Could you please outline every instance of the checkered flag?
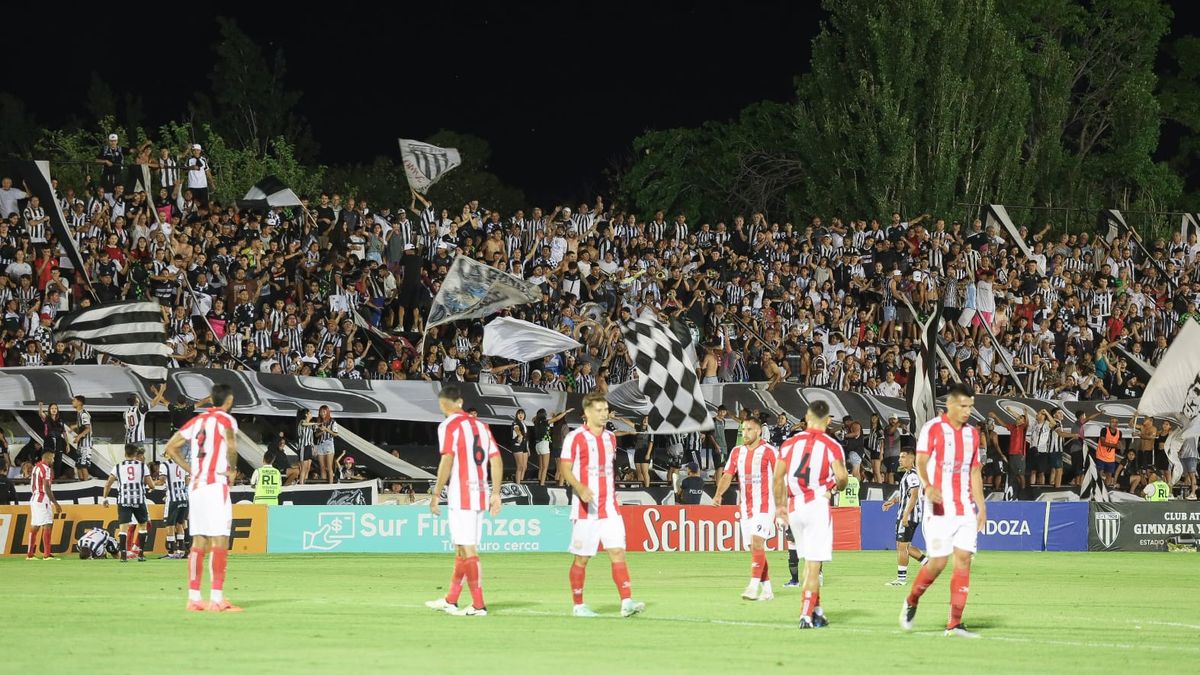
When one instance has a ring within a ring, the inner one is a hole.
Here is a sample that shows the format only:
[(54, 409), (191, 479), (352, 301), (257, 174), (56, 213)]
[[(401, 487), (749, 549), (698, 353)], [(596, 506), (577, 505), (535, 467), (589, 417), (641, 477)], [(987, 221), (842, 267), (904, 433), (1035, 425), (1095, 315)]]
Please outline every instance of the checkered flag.
[(639, 389), (650, 400), (649, 427), (656, 433), (686, 433), (713, 429), (713, 423), (701, 390), (699, 380), (693, 366), (687, 363), (684, 347), (669, 327), (654, 319), (641, 319), (622, 326), (623, 335), (636, 367)]

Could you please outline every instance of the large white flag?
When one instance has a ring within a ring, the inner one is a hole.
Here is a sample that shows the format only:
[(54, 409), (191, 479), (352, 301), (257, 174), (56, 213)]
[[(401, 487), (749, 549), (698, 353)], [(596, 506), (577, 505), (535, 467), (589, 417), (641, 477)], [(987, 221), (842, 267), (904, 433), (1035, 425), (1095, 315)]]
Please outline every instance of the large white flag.
[(529, 282), (478, 262), (460, 253), (455, 259), (429, 311), (426, 328), (431, 329), (444, 323), (464, 319), (483, 318), (508, 307), (540, 301), (542, 297), (541, 288)]
[(446, 173), (461, 164), (461, 156), (456, 148), (443, 148), (409, 139), (398, 139), (402, 155), (402, 161), (410, 186), (419, 193), (424, 193)]
[(500, 317), (485, 325), (482, 348), (483, 354), (524, 362), (530, 362), (549, 355), (582, 347), (581, 343), (564, 334), (530, 322), (508, 317)]
[(1184, 441), (1200, 437), (1200, 325), (1190, 318), (1179, 331), (1174, 341), (1155, 370), (1138, 405), (1138, 412), (1143, 415), (1174, 419), (1179, 429), (1171, 434), (1165, 446), (1168, 457), (1173, 469), (1172, 476), (1173, 482), (1179, 479), (1182, 466), (1179, 460), (1179, 452)]
[(1009, 236), (1018, 246), (1027, 260), (1036, 261), (1039, 274), (1045, 275), (1046, 271), (1046, 263), (1045, 256), (1036, 256), (1024, 240), (1019, 231), (1014, 225), (1003, 205), (991, 204), (987, 209), (985, 216), (985, 223), (987, 227), (994, 225), (1003, 227)]

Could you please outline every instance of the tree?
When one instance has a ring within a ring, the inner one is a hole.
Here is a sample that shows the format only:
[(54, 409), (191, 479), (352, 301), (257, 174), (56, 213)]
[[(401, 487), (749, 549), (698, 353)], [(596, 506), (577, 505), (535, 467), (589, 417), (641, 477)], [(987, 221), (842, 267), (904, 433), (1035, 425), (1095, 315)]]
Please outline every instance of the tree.
[(0, 92), (0, 156), (9, 157), (26, 157), (34, 148), (40, 132), (40, 126), (31, 114), (27, 112), (24, 102), (19, 98), (7, 92)]
[(1187, 183), (1191, 190), (1181, 201), (1179, 207), (1191, 211), (1200, 210), (1200, 37), (1186, 36), (1173, 43), (1169, 50), (1173, 65), (1171, 73), (1162, 80), (1160, 98), (1164, 118), (1178, 130), (1179, 141), (1176, 147), (1168, 148), (1170, 168)]
[[(489, 168), (491, 149), (487, 141), (477, 136), (446, 130), (440, 130), (423, 141), (440, 147), (458, 148), (463, 164), (444, 175), (429, 191), (427, 198), (433, 202), (436, 208), (447, 208), (453, 218), (458, 216), (463, 205), (473, 199), (479, 200), (482, 206), (505, 213), (511, 213), (524, 206), (525, 198), (522, 190), (504, 184)], [(401, 169), (400, 178), (407, 194), (407, 181)]]
[(302, 93), (287, 88), (284, 82), (286, 69), (283, 51), (276, 51), (269, 61), (262, 49), (231, 19), (219, 17), (217, 21), (221, 38), (214, 47), (217, 58), (210, 76), (212, 95), (198, 94), (192, 109), (200, 120), (210, 123), (215, 130), (237, 147), (252, 149), (263, 155), (268, 154), (272, 144), (281, 136), (303, 160), (311, 160), (316, 154), (316, 147), (306, 121), (294, 111)]

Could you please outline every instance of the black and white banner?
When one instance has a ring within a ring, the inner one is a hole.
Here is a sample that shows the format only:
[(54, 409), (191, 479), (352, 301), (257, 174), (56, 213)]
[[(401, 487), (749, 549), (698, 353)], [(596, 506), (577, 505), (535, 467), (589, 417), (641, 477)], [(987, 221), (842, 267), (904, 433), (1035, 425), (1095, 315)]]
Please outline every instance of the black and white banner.
[(937, 363), (936, 350), (939, 319), (938, 315), (929, 316), (921, 320), (918, 315), (914, 315), (920, 322), (920, 339), (913, 368), (913, 373), (906, 385), (905, 394), (909, 412), (910, 428), (914, 433), (923, 428), (926, 423), (938, 416), (934, 384), (936, 380)]
[(63, 341), (77, 340), (124, 363), (139, 376), (152, 380), (164, 380), (172, 351), (165, 344), (166, 338), (161, 307), (155, 302), (131, 301), (84, 309), (59, 318), (55, 325), (54, 334), (56, 339)]
[(690, 362), (682, 343), (670, 328), (655, 319), (641, 319), (622, 326), (622, 333), (638, 375), (638, 389), (650, 400), (649, 426), (659, 433), (685, 433), (713, 429), (712, 415), (706, 404), (694, 363)]
[(1029, 247), (1012, 221), (1003, 205), (989, 204), (985, 216), (985, 229), (995, 226), (1003, 227), (1004, 230), (1020, 249), (1026, 260), (1036, 261), (1039, 274), (1046, 274), (1046, 256), (1037, 256)]
[(461, 156), (456, 148), (442, 148), (410, 139), (399, 139), (403, 165), (410, 185), (413, 190), (423, 194), (447, 172), (461, 164)]
[(61, 266), (70, 267), (83, 276), (87, 289), (91, 289), (90, 271), (85, 264), (73, 234), (67, 224), (61, 209), (61, 202), (55, 194), (52, 186), (49, 161), (20, 161), (20, 171), (33, 196), (37, 196), (50, 219), (51, 228), (67, 260)]
[(441, 287), (430, 308), (426, 325), (427, 330), (448, 322), (465, 319), (483, 318), (508, 307), (541, 301), (542, 293), (539, 287), (525, 280), (478, 262), (460, 253), (454, 260)]
[[(377, 503), (379, 487), (376, 480), (349, 483), (293, 485), (283, 487), (279, 504), (316, 505), (369, 505)], [(55, 483), (52, 490), (61, 504), (102, 504), (104, 481), (98, 480), (77, 482)], [(230, 488), (231, 501), (236, 504), (253, 504), (254, 488), (248, 485), (235, 485)], [(30, 496), (30, 486), (26, 484), (15, 485), (19, 503), (28, 503)], [(155, 490), (146, 495), (150, 504), (165, 504), (165, 493), (161, 490)], [(109, 494), (111, 503), (115, 503), (115, 490)]]
[(1090, 503), (1089, 508), (1089, 526), (1088, 551), (1186, 551), (1195, 552), (1200, 544), (1200, 503), (1194, 501), (1177, 500), (1166, 502), (1156, 502)]

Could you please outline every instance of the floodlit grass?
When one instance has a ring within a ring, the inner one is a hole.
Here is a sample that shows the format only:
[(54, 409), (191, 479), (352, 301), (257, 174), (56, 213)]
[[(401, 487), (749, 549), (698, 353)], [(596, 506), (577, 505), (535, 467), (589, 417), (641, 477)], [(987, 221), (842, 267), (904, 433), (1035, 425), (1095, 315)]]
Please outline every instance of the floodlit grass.
[(144, 562), (0, 559), (0, 604), (5, 618), (3, 671), (12, 672), (165, 672), (182, 669), (221, 672), (365, 673), (419, 668), (427, 672), (624, 672), (879, 671), (921, 669), (936, 672), (1130, 672), (1192, 672), (1200, 655), (1200, 561), (1195, 554), (980, 553), (974, 566), (965, 622), (985, 638), (973, 641), (942, 637), (948, 606), (948, 572), (924, 597), (913, 634), (902, 633), (896, 623), (905, 590), (883, 586), (894, 576), (894, 555), (886, 552), (837, 552), (828, 567), (821, 600), (833, 625), (824, 630), (800, 632), (795, 626), (799, 605), (799, 590), (781, 588), (787, 577), (785, 554), (770, 554), (777, 599), (764, 603), (748, 603), (738, 597), (748, 575), (749, 554), (629, 554), (635, 597), (649, 604), (646, 615), (619, 619), (618, 598), (603, 553), (590, 566), (585, 598), (603, 619), (571, 618), (567, 554), (501, 554), (482, 558), (489, 617), (461, 618), (430, 612), (421, 603), (443, 595), (452, 563), (449, 555), (232, 555), (226, 594), (247, 610), (242, 614), (186, 614), (185, 561), (155, 560)]

